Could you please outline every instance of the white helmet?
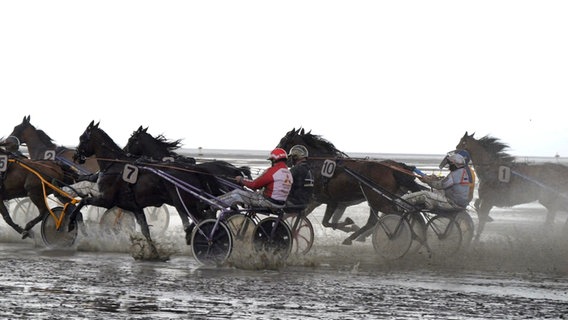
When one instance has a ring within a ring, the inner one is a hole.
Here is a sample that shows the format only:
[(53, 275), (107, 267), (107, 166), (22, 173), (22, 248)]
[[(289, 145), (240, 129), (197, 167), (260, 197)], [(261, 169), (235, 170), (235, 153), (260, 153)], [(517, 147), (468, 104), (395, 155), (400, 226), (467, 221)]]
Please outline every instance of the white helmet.
[(466, 151), (466, 150), (460, 149), (459, 149), (448, 152), (439, 165), (439, 168), (442, 169), (447, 165), (448, 165), (449, 157), (456, 154), (461, 155), (464, 159), (464, 165), (462, 166), (468, 165), (471, 159), (469, 152)]
[(288, 154), (288, 157), (293, 158), (291, 157), (300, 158), (307, 158), (308, 156), (308, 151), (306, 147), (302, 145), (294, 145), (290, 150)]
[(450, 164), (454, 164), (456, 167), (460, 168), (465, 166), (465, 158), (461, 155), (457, 153), (456, 153), (449, 156), (448, 157), (448, 161)]

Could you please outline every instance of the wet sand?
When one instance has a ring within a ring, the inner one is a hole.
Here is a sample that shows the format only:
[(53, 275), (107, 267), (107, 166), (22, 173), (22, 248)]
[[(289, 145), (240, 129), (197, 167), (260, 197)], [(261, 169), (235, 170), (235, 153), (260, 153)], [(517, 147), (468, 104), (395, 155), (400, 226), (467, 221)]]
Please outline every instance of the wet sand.
[[(347, 235), (340, 231), (323, 228), (320, 223), (324, 208), (318, 208), (310, 217), (316, 232), (314, 246), (308, 255), (290, 258), (286, 264), (272, 267), (253, 263), (218, 267), (203, 267), (192, 257), (190, 248), (184, 244), (179, 218), (173, 213), (167, 232), (155, 238), (161, 252), (171, 258), (166, 263), (135, 260), (139, 242), (124, 235), (111, 237), (94, 223), (88, 224), (89, 236), (80, 236), (75, 247), (67, 250), (55, 250), (44, 247), (40, 238), (21, 240), (4, 222), (0, 223), (0, 266), (3, 271), (0, 277), (0, 318), (15, 319), (348, 319), (533, 319), (537, 318), (564, 319), (568, 313), (568, 243), (561, 230), (567, 215), (559, 213), (554, 230), (542, 229), (545, 211), (535, 203), (508, 209), (496, 209), (492, 214), (495, 221), (488, 225), (480, 243), (457, 256), (441, 260), (431, 259), (423, 250), (396, 261), (382, 261), (374, 251), (371, 242), (354, 242), (351, 247), (340, 244)], [(367, 209), (364, 205), (349, 208), (346, 214), (361, 224), (365, 221)]]

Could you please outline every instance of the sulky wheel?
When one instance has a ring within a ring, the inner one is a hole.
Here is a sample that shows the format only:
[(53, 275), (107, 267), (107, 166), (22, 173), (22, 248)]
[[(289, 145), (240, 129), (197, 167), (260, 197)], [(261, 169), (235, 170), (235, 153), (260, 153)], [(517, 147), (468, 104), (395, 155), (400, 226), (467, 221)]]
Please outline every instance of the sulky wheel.
[(470, 215), (467, 211), (460, 211), (456, 216), (456, 220), (459, 226), (462, 233), (462, 237), (461, 250), (467, 250), (471, 244), (474, 236), (475, 229), (475, 225), (473, 220)]
[(231, 253), (233, 245), (233, 241), (231, 232), (229, 228), (224, 222), (213, 219), (207, 219), (200, 222), (194, 229), (192, 235), (192, 250), (195, 259), (202, 264), (207, 265), (219, 265), (224, 263), (229, 257)]
[(293, 237), (292, 250), (291, 252), (294, 254), (307, 254), (310, 250), (314, 242), (314, 231), (313, 226), (310, 220), (306, 217), (302, 215), (295, 214), (293, 215), (289, 215), (285, 220), (290, 228)]
[(265, 253), (271, 256), (277, 257), (278, 259), (283, 260), (287, 259), (292, 249), (292, 235), (290, 229), (284, 220), (274, 217), (268, 217), (261, 220), (256, 226), (253, 237), (253, 243), (255, 250), (259, 253)]
[(118, 234), (125, 231), (130, 234), (134, 233), (136, 226), (136, 221), (135, 217), (133, 213), (129, 211), (121, 209), (117, 207), (114, 207), (109, 209), (104, 212), (100, 221), (100, 225), (101, 229), (105, 230), (109, 230), (116, 234)]
[(426, 231), (427, 235), (426, 238), (429, 250), (433, 257), (437, 258), (450, 256), (456, 253), (460, 249), (462, 240), (462, 232), (456, 219), (450, 215), (437, 215), (428, 222)]
[(411, 246), (413, 240), (411, 228), (407, 220), (402, 216), (398, 214), (385, 214), (380, 218), (375, 227), (372, 238), (373, 246), (377, 254), (388, 260), (393, 260), (401, 258), (407, 253)]
[[(72, 231), (68, 231), (69, 222), (70, 212), (64, 212), (63, 207), (56, 207), (51, 209), (53, 215), (49, 214), (44, 217), (41, 226), (41, 233), (43, 241), (47, 246), (59, 248), (64, 248), (72, 246), (76, 239), (78, 234), (77, 221), (73, 222), (75, 226)], [(57, 222), (62, 219), (59, 225), (57, 229)]]
[(254, 231), (256, 224), (254, 220), (250, 217), (242, 214), (236, 214), (229, 217), (226, 221), (226, 223), (232, 233), (234, 246), (241, 251), (246, 252), (252, 249), (252, 244)]
[(159, 235), (163, 235), (167, 230), (169, 225), (170, 219), (170, 214), (167, 205), (163, 205), (159, 207), (147, 207), (143, 210), (145, 214), (150, 231), (154, 233)]
[(24, 225), (28, 222), (35, 218), (39, 215), (39, 211), (35, 204), (31, 200), (30, 198), (19, 198), (12, 212), (12, 217), (15, 222), (20, 225)]
[(413, 232), (413, 240), (411, 245), (407, 253), (408, 254), (414, 254), (418, 252), (421, 248), (425, 247), (426, 241), (426, 227), (427, 223), (423, 215), (418, 212), (415, 214), (410, 214), (407, 221), (408, 221), (411, 228)]

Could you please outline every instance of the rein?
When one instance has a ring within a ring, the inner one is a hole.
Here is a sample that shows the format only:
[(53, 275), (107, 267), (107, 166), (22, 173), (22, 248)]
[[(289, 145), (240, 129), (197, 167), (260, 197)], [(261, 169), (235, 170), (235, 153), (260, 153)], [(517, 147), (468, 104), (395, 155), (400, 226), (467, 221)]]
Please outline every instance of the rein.
[[(210, 173), (191, 169), (183, 168), (175, 166), (168, 165), (156, 163), (151, 163), (141, 162), (136, 164), (143, 167), (163, 168), (176, 170), (190, 173), (194, 173), (213, 176), (216, 177), (221, 177), (227, 179), (234, 180), (234, 177), (229, 177), (222, 175), (217, 175)], [(133, 161), (116, 159), (104, 158), (94, 158), (97, 160), (115, 163), (133, 164)]]
[[(400, 172), (409, 176), (420, 178), (424, 175), (420, 170), (416, 169), (418, 171), (413, 171), (407, 170), (387, 163), (381, 162), (384, 161), (380, 159), (358, 158), (353, 158), (349, 157), (345, 158), (339, 157), (308, 157), (308, 160), (319, 160), (321, 161), (334, 159), (342, 161), (365, 162), (370, 162), (379, 164), (389, 168)], [(383, 159), (386, 160), (388, 159)]]

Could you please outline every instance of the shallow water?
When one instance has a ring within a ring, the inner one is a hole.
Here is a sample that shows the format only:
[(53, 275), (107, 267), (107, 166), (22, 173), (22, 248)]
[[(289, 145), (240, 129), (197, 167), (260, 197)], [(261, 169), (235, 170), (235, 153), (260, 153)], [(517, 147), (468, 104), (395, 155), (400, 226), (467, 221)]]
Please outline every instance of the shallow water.
[[(351, 247), (340, 244), (346, 235), (340, 231), (323, 228), (320, 223), (324, 208), (318, 208), (310, 217), (315, 227), (316, 241), (310, 253), (305, 256), (290, 258), (285, 265), (271, 266), (241, 263), (228, 267), (203, 267), (193, 258), (189, 247), (184, 244), (179, 218), (172, 214), (170, 226), (165, 234), (155, 236), (160, 252), (169, 257), (166, 263), (134, 260), (139, 242), (124, 235), (112, 236), (98, 229), (96, 222), (88, 224), (88, 236), (80, 236), (75, 248), (64, 250), (47, 249), (36, 234), (35, 239), (22, 240), (2, 222), (0, 226), (0, 266), (4, 271), (0, 276), (0, 318), (13, 319), (215, 319), (353, 319), (377, 318), (400, 319), (504, 319), (565, 318), (568, 313), (568, 245), (560, 230), (567, 216), (558, 214), (556, 227), (549, 232), (541, 228), (546, 212), (535, 203), (510, 209), (495, 210), (492, 215), (496, 221), (489, 223), (480, 244), (455, 257), (439, 260), (431, 258), (423, 251), (396, 261), (383, 261), (376, 255), (370, 242), (355, 242)], [(367, 209), (363, 204), (349, 208), (347, 212), (359, 225), (365, 221)]]

